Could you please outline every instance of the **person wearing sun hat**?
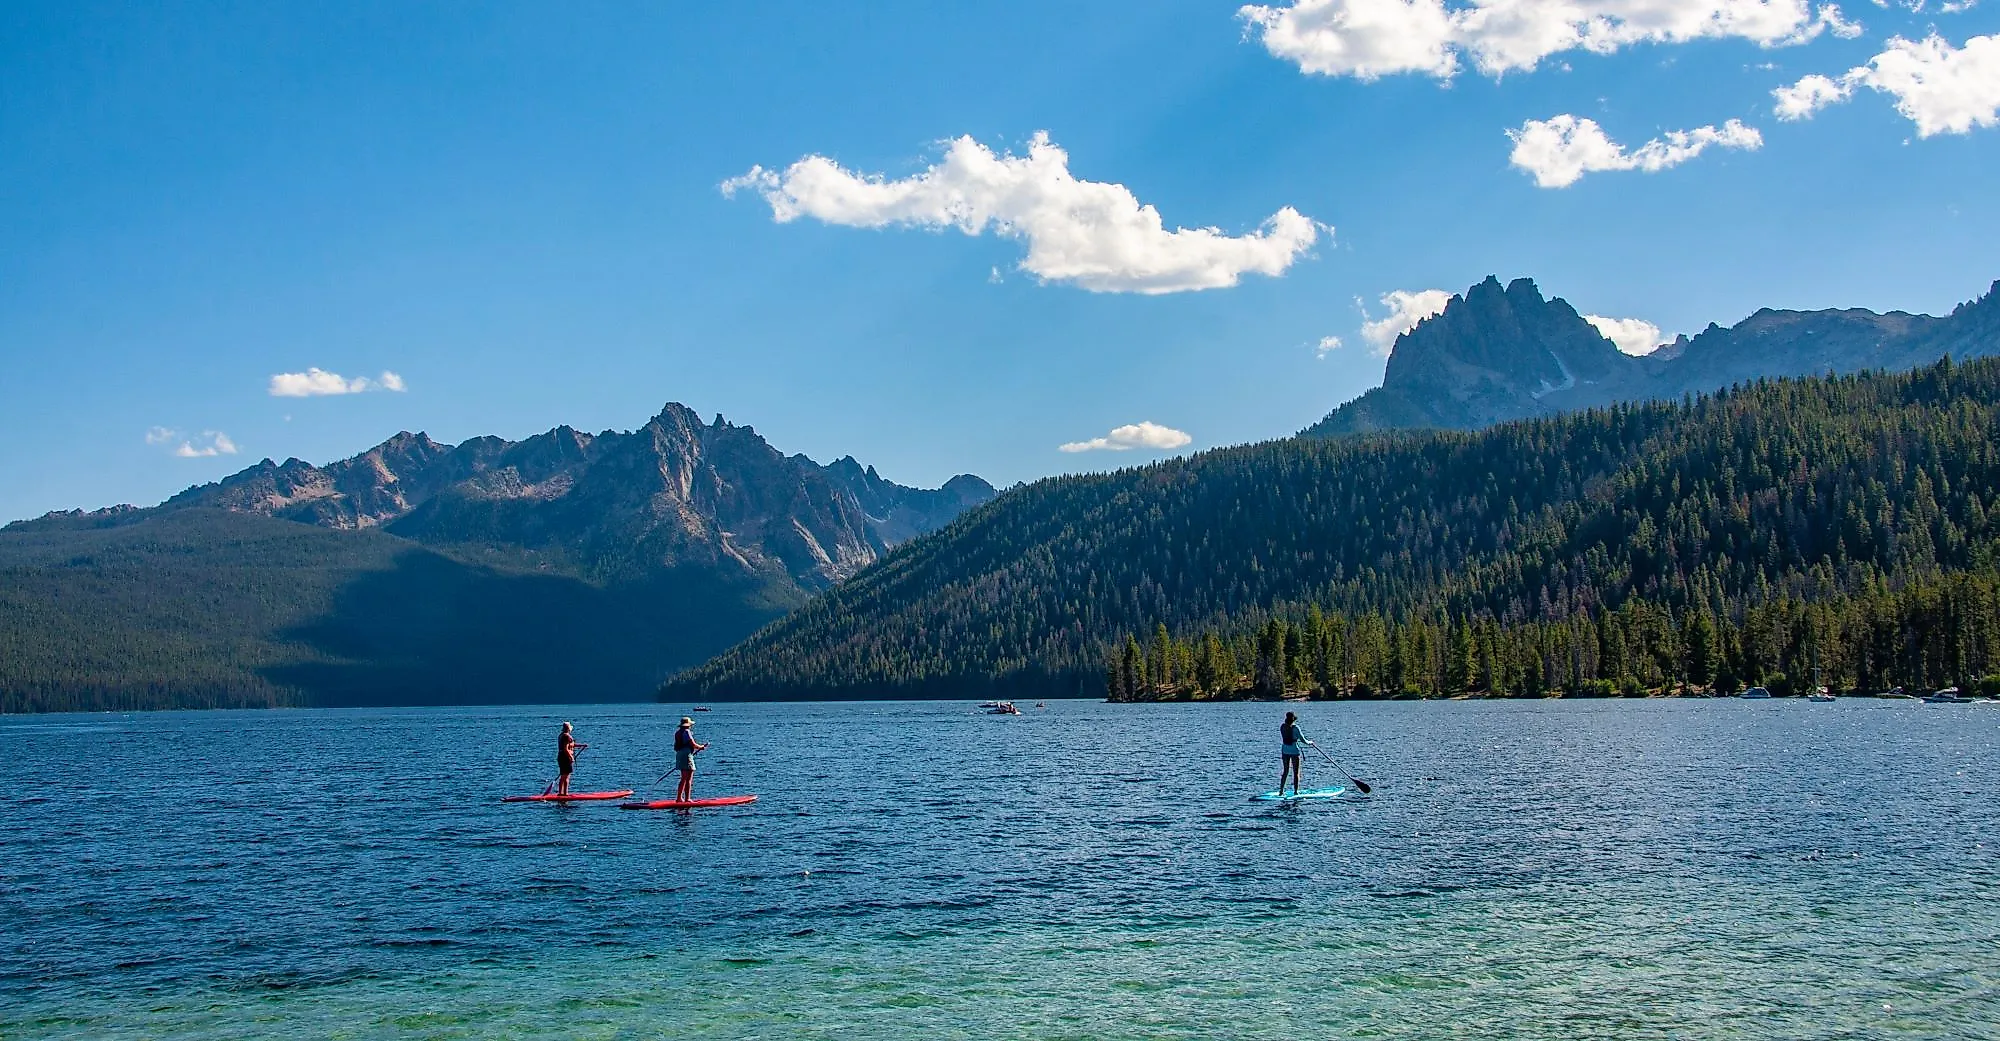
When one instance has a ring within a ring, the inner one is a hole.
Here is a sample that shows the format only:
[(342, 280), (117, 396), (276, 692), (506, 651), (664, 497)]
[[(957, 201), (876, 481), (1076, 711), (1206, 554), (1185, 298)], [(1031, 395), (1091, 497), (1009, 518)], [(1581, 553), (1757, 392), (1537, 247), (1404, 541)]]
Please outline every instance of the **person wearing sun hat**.
[(691, 717), (683, 716), (674, 737), (674, 748), (676, 756), (676, 769), (681, 773), (675, 799), (682, 802), (690, 801), (693, 780), (696, 769), (694, 756), (708, 746), (694, 740), (693, 731), (694, 721)]

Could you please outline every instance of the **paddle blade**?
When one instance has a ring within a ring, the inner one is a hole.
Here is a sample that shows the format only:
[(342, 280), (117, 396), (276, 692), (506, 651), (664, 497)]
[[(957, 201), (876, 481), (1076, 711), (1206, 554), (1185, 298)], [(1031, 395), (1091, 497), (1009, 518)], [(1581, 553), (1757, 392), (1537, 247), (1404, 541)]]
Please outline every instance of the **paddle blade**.
[(1370, 794), (1372, 790), (1370, 786), (1365, 782), (1358, 779), (1352, 779), (1359, 792), (1363, 794)]

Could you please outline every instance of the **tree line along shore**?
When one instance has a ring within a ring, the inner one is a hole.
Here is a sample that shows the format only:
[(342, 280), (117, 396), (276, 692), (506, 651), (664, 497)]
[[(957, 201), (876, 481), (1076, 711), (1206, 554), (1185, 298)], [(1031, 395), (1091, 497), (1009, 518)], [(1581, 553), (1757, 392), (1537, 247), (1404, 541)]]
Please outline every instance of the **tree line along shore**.
[(1955, 574), (1891, 589), (1884, 583), (1859, 595), (1834, 595), (1812, 603), (1787, 597), (1731, 615), (1707, 605), (1675, 609), (1641, 601), (1549, 620), (1514, 623), (1440, 616), (1399, 621), (1377, 613), (1343, 614), (1311, 605), (1274, 614), (1254, 629), (1209, 629), (1174, 635), (1161, 623), (1145, 641), (1130, 633), (1106, 665), (1106, 690), (1112, 701), (1225, 700), (1254, 698), (1369, 699), (1428, 697), (1567, 697), (1714, 696), (1758, 685), (1781, 697), (1818, 689), (1850, 694), (1956, 686), (2000, 697), (2000, 573)]

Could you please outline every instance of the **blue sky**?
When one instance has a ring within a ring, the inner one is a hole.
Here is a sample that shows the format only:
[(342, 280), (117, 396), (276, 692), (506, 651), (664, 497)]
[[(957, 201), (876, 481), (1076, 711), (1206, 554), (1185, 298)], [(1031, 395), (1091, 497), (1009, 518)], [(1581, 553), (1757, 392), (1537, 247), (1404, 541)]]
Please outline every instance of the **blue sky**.
[[(2000, 98), (2000, 4), (1847, 4), (1836, 17), (1788, 0), (1572, 0), (1616, 17), (1564, 27), (1559, 4), (1516, 0), (1514, 24), (1461, 0), (1305, 0), (1246, 17), (1230, 2), (1002, 4), (232, 5), (6, 4), (0, 13), (0, 519), (159, 498), (267, 457), (328, 461), (410, 428), (444, 439), (638, 426), (671, 399), (754, 426), (783, 451), (857, 458), (908, 484), (974, 471), (998, 484), (1155, 459), (1164, 449), (1060, 451), (1123, 435), (1179, 451), (1287, 435), (1379, 381), (1382, 364), (1362, 326), (1428, 291), (1526, 275), (1589, 314), (1648, 322), (1666, 336), (1739, 320), (1758, 306), (1946, 310), (2000, 278)], [(1027, 167), (1038, 132), (1060, 153)]]

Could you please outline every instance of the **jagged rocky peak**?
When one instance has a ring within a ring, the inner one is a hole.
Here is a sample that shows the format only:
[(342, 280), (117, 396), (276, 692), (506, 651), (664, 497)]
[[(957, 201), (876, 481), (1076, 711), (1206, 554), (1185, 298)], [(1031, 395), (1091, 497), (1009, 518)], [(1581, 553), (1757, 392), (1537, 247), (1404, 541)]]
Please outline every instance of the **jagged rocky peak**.
[(1518, 279), (1504, 286), (1490, 276), (1396, 340), (1380, 386), (1345, 404), (1303, 433), (1320, 436), (1414, 427), (1467, 428), (1619, 402), (1678, 399), (1753, 379), (1918, 367), (1948, 355), (1961, 358), (2000, 354), (2000, 281), (1978, 300), (1958, 306), (1947, 318), (1850, 308), (1809, 311), (1762, 308), (1730, 328), (1711, 323), (1694, 337), (1682, 335), (1642, 358), (1626, 357), (1562, 298), (1544, 299), (1532, 280)]
[(1623, 364), (1623, 355), (1569, 304), (1560, 298), (1546, 299), (1532, 279), (1518, 278), (1503, 287), (1496, 277), (1490, 276), (1463, 294), (1452, 297), (1441, 314), (1430, 317), (1396, 340), (1385, 374), (1384, 385), (1461, 384), (1468, 370), (1482, 370), (1532, 389), (1563, 389), (1580, 380), (1598, 380)]
[(938, 527), (994, 494), (985, 482), (966, 476), (932, 490), (898, 486), (848, 456), (824, 469), (803, 455), (785, 456), (749, 427), (732, 425), (719, 414), (708, 424), (686, 405), (670, 402), (637, 431), (592, 434), (564, 425), (515, 443), (492, 436), (471, 438), (455, 448), (407, 430), (351, 458), (319, 466), (293, 458), (280, 465), (268, 459), (214, 484), (189, 489), (160, 508), (208, 506), (336, 528), (387, 527), (393, 534), (435, 544), (503, 545), (556, 553), (596, 575), (634, 577), (655, 569), (687, 566), (748, 571), (795, 590), (820, 588), (869, 564), (890, 546)]

